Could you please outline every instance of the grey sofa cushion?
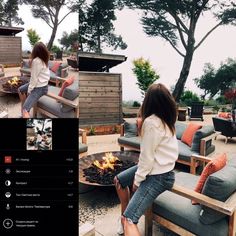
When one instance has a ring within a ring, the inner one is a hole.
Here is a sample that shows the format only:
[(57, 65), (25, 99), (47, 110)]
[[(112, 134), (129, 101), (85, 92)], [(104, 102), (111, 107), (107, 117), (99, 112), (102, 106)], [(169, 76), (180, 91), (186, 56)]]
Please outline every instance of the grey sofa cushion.
[(181, 138), (184, 132), (187, 127), (187, 124), (177, 121), (176, 120), (175, 127), (176, 131), (176, 135), (177, 139), (181, 140)]
[(182, 142), (179, 140), (178, 139), (179, 155), (178, 159), (181, 160), (189, 162), (191, 161), (191, 155), (194, 154), (199, 154), (199, 153), (191, 151), (190, 147), (186, 144)]
[(137, 136), (138, 131), (137, 130), (137, 125), (138, 124), (134, 123), (125, 122), (124, 125), (124, 129), (125, 133), (124, 131), (124, 136), (128, 138), (130, 137), (134, 137)]
[(0, 72), (0, 77), (3, 77), (5, 75), (4, 72)]
[[(228, 220), (225, 218), (221, 220), (216, 223), (209, 225), (202, 224), (199, 219), (199, 215), (201, 210), (201, 205), (192, 205), (190, 200), (169, 191), (166, 191), (160, 195), (154, 202), (154, 212), (168, 220), (169, 220), (195, 234), (201, 236), (224, 236), (228, 235)], [(176, 183), (185, 187), (192, 189), (195, 187), (199, 177), (186, 173), (176, 173)]]
[[(62, 96), (63, 97), (72, 101), (78, 97), (79, 95), (79, 93), (78, 80), (75, 80), (72, 84), (64, 89)], [(74, 109), (73, 108), (73, 107), (63, 104), (62, 105), (62, 109), (61, 107), (62, 112), (68, 112)]]
[[(208, 196), (221, 201), (226, 201), (235, 190), (236, 192), (236, 161), (233, 159), (228, 161), (227, 165), (219, 171), (216, 172), (209, 176), (204, 186), (202, 193)], [(226, 215), (224, 214), (219, 213), (211, 209), (204, 206), (202, 206), (202, 211), (200, 217), (200, 221), (205, 224), (211, 224), (220, 220), (226, 217)]]
[[(37, 104), (38, 107), (43, 109), (53, 114), (58, 117), (65, 118), (74, 118), (74, 111), (72, 110), (65, 113), (61, 111), (61, 103), (58, 102), (54, 99), (47, 96), (42, 96), (39, 100)], [(52, 86), (49, 86), (49, 92), (51, 92), (58, 95), (60, 88)]]
[(79, 142), (79, 154), (85, 152), (87, 152), (88, 148), (87, 145), (84, 144)]
[(214, 133), (214, 127), (212, 126), (203, 126), (201, 129), (197, 130), (193, 138), (191, 149), (191, 150), (199, 153), (200, 151), (200, 141), (201, 139), (206, 137)]
[(140, 137), (138, 136), (134, 137), (130, 137), (128, 138), (123, 136), (118, 138), (118, 142), (119, 144), (128, 145), (138, 149), (140, 148)]

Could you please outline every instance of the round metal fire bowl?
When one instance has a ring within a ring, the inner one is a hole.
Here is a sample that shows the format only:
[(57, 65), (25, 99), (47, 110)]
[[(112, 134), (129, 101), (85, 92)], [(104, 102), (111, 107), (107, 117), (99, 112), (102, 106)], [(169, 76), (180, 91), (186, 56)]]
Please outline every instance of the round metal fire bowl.
[(17, 77), (21, 79), (24, 83), (23, 84), (27, 83), (28, 81), (29, 83), (29, 79), (24, 77), (16, 76), (8, 76), (10, 77), (6, 77), (0, 78), (0, 92), (10, 94), (16, 94), (19, 92), (17, 91), (18, 87), (13, 89), (13, 90), (10, 91), (3, 88), (3, 84), (4, 84), (8, 81), (12, 79), (13, 77)]
[[(90, 167), (92, 163), (96, 160), (100, 161), (104, 155), (108, 152), (104, 152), (100, 153), (97, 153), (83, 157), (79, 159), (79, 182), (87, 185), (100, 186), (114, 186), (114, 184), (106, 185), (104, 184), (92, 183), (86, 180), (84, 176), (83, 175), (83, 169)], [(138, 161), (139, 156), (139, 152), (135, 151), (118, 151), (114, 152), (110, 152), (115, 156), (117, 157), (122, 161), (129, 160), (134, 162), (137, 163)]]

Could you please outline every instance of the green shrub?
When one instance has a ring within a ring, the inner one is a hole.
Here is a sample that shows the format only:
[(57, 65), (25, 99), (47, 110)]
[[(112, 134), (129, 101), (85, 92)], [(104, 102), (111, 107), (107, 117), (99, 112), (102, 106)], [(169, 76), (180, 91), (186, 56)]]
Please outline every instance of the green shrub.
[(133, 103), (133, 107), (140, 107), (141, 105), (138, 101), (134, 101)]
[(200, 99), (197, 94), (192, 92), (188, 90), (187, 91), (183, 91), (185, 92), (181, 95), (180, 102), (181, 105), (191, 106), (192, 102), (199, 102), (200, 100)]

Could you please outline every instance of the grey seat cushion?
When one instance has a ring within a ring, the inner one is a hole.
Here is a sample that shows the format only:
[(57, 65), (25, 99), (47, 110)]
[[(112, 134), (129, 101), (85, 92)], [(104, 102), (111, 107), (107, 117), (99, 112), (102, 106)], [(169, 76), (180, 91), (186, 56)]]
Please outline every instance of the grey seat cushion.
[(125, 133), (124, 131), (124, 136), (128, 138), (130, 137), (134, 137), (137, 136), (138, 132), (137, 128), (137, 124), (136, 123), (132, 123), (126, 122), (124, 124), (124, 129)]
[(182, 142), (179, 140), (178, 139), (179, 155), (178, 159), (181, 160), (189, 162), (191, 161), (191, 155), (194, 154), (199, 154), (199, 153), (191, 151), (190, 147), (186, 144)]
[(118, 142), (119, 144), (128, 145), (138, 149), (140, 148), (140, 137), (136, 136), (137, 137), (130, 137), (128, 138), (123, 136), (118, 138)]
[[(197, 235), (202, 236), (224, 236), (228, 235), (228, 220), (225, 218), (213, 224), (209, 225), (202, 224), (199, 219), (199, 215), (201, 210), (201, 205), (192, 205), (191, 200), (178, 195), (169, 191), (165, 191), (156, 199), (154, 203), (154, 207), (153, 211), (157, 214)], [(197, 182), (199, 177), (186, 173), (176, 173), (176, 183), (185, 187), (192, 189), (194, 188)]]
[[(43, 109), (58, 117), (65, 118), (74, 118), (75, 116), (75, 114), (73, 110), (67, 112), (63, 112), (61, 108), (62, 107), (61, 103), (58, 102), (54, 99), (47, 96), (42, 96), (39, 100), (37, 104), (38, 107)], [(49, 92), (51, 92), (58, 95), (60, 88), (52, 86), (49, 86)]]
[(4, 72), (0, 72), (0, 77), (3, 77), (5, 75)]
[(26, 74), (31, 74), (31, 69), (29, 68), (22, 68), (21, 67), (20, 72)]
[(79, 154), (82, 153), (87, 152), (88, 148), (87, 145), (84, 144), (79, 142)]
[[(228, 161), (227, 165), (225, 167), (209, 176), (205, 184), (202, 192), (206, 195), (213, 198), (221, 201), (225, 201), (230, 197), (232, 193), (236, 191), (236, 163), (235, 158), (233, 159)], [(200, 217), (200, 221), (206, 224), (211, 224), (226, 217), (226, 215), (217, 212), (211, 209), (204, 206), (202, 206), (202, 211)]]

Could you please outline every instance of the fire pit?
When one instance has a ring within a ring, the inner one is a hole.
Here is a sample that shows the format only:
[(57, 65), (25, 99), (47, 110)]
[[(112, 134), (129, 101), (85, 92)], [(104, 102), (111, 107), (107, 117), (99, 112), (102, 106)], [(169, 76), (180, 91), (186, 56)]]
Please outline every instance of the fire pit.
[(136, 164), (139, 156), (139, 152), (133, 151), (125, 151), (121, 152), (106, 152), (93, 154), (79, 159), (79, 182), (85, 184), (89, 185), (102, 186), (113, 186), (113, 180), (114, 176), (126, 169)]
[(20, 86), (25, 84), (28, 83), (28, 78), (16, 76), (12, 76), (8, 77), (5, 77), (0, 80), (0, 90), (1, 92), (13, 94), (18, 93), (18, 91), (17, 91)]

